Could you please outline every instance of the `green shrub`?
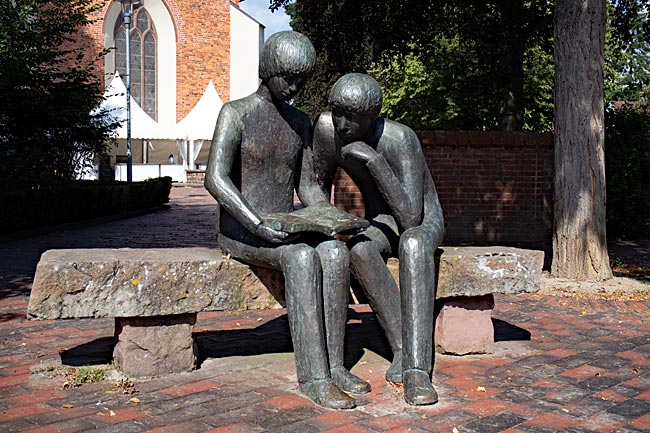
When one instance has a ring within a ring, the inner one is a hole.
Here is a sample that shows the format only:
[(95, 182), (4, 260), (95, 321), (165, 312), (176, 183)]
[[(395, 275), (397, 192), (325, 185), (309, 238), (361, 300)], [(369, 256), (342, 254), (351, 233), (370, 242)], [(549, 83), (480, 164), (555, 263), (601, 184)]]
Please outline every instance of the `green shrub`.
[(0, 209), (0, 232), (10, 232), (44, 226), (71, 222), (126, 212), (153, 208), (169, 201), (169, 195), (171, 188), (171, 177), (164, 177), (138, 182), (129, 183), (121, 182), (107, 182), (81, 181), (67, 182), (47, 187), (37, 187), (21, 191), (0, 192), (0, 199), (4, 205)]
[(609, 237), (631, 237), (640, 238), (650, 236), (650, 108), (642, 104), (609, 110), (606, 114), (606, 148), (605, 152), (607, 192), (607, 229)]

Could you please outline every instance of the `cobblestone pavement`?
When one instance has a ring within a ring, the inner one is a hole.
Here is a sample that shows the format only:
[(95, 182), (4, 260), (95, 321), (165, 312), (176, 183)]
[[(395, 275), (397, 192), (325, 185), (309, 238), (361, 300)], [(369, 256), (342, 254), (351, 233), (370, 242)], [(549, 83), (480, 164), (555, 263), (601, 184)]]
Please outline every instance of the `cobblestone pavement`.
[(355, 306), (350, 310), (346, 346), (346, 364), (374, 387), (370, 394), (357, 397), (359, 408), (347, 411), (331, 411), (316, 406), (298, 394), (285, 310), (272, 310), (199, 314), (195, 331), (201, 354), (201, 367), (193, 372), (146, 380), (127, 380), (113, 372), (99, 382), (73, 387), (63, 386), (74, 378), (65, 376), (61, 366), (105, 366), (110, 356), (114, 324), (112, 319), (29, 321), (24, 318), (31, 280), (40, 253), (49, 248), (215, 246), (212, 233), (214, 202), (199, 188), (174, 188), (169, 210), (88, 227), (71, 228), (0, 243), (0, 432), (73, 432), (91, 430), (103, 432), (342, 432), (359, 433), (382, 432), (463, 432), (472, 433), (511, 432), (650, 432), (650, 303), (544, 297), (540, 295), (497, 296), (493, 317), (496, 333), (496, 352), (490, 355), (457, 357), (436, 355), (434, 383), (440, 394), (440, 402), (430, 407), (409, 407), (399, 396), (400, 389), (388, 385), (382, 377), (389, 364), (387, 346), (368, 306)]

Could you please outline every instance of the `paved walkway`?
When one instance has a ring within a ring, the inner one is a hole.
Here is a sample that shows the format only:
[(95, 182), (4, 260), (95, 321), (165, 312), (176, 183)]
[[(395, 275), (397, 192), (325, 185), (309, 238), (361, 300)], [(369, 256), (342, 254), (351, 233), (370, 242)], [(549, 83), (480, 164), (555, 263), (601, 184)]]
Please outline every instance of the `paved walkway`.
[(149, 380), (124, 380), (114, 375), (96, 383), (69, 388), (63, 384), (73, 381), (56, 366), (101, 364), (108, 361), (114, 328), (112, 319), (29, 321), (24, 317), (31, 280), (40, 253), (49, 248), (215, 246), (212, 233), (214, 206), (211, 198), (198, 188), (173, 188), (170, 209), (146, 215), (89, 227), (70, 228), (15, 241), (0, 241), (0, 432), (71, 432), (91, 430), (103, 432), (341, 432), (360, 433), (383, 432), (523, 432), (650, 432), (650, 303), (542, 297), (538, 295), (498, 296), (494, 317), (497, 345), (494, 355), (457, 357), (436, 355), (434, 382), (441, 396), (438, 405), (418, 409), (404, 404), (398, 395), (400, 390), (387, 385), (382, 376), (388, 366), (387, 348), (373, 316), (364, 305), (351, 309), (346, 344), (347, 363), (355, 373), (372, 383), (372, 393), (358, 397), (359, 408), (349, 411), (331, 411), (315, 406), (298, 394), (287, 320), (284, 310), (200, 314), (195, 331), (201, 351), (201, 367), (194, 372)]

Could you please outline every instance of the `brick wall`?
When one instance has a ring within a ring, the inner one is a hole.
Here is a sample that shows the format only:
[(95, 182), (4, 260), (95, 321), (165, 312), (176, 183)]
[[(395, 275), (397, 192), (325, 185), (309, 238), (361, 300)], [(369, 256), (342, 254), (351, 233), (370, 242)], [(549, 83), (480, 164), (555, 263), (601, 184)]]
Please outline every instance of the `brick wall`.
[(230, 0), (216, 0), (205, 2), (177, 1), (167, 0), (177, 29), (177, 119), (183, 119), (199, 100), (203, 93), (209, 81), (213, 79), (217, 92), (224, 101), (229, 101), (230, 49)]
[(204, 184), (205, 176), (205, 170), (187, 170), (186, 173), (186, 183), (194, 185), (202, 185)]
[[(486, 132), (422, 131), (419, 134), (424, 154), (436, 185), (445, 217), (446, 233), (445, 244), (488, 244), (514, 245), (551, 250), (553, 171), (553, 135), (547, 134)], [(339, 172), (335, 181), (335, 202), (340, 208), (363, 215), (363, 201), (353, 182), (343, 173)]]

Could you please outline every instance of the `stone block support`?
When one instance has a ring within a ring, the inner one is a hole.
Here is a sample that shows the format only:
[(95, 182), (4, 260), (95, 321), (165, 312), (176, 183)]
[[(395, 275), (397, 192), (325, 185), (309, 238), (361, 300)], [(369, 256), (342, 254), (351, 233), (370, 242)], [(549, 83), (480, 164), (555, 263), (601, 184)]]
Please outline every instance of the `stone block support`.
[(122, 372), (131, 377), (147, 377), (160, 376), (168, 374), (192, 371), (197, 365), (198, 350), (192, 336), (193, 327), (196, 321), (196, 313), (166, 316), (115, 318), (116, 343), (113, 354), (114, 363)]
[(494, 329), (491, 318), (492, 311), (494, 307), (494, 299), (492, 294), (480, 296), (464, 296), (444, 299), (442, 307), (436, 319), (434, 335), (436, 351), (441, 353), (459, 355), (494, 353)]

